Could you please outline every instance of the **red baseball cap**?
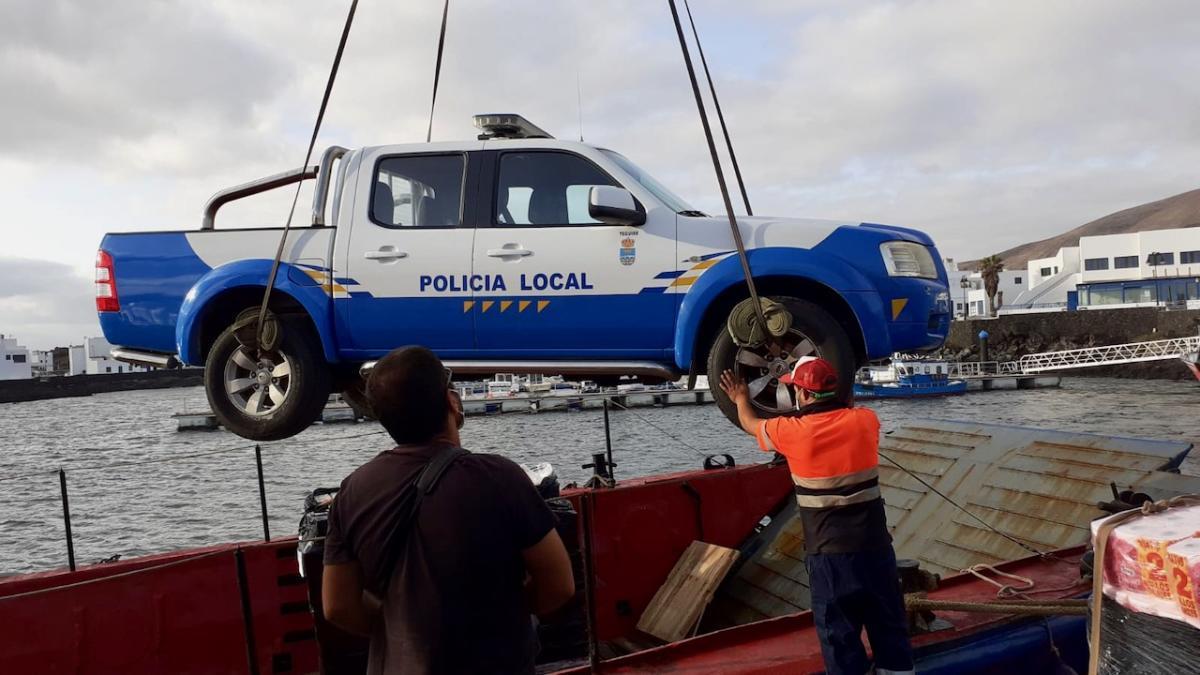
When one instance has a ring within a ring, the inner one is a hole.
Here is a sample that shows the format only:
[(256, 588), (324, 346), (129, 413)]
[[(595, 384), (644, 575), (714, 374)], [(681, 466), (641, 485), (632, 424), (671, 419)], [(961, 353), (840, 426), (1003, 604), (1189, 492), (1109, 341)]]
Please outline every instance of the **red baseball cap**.
[(785, 375), (780, 378), (780, 382), (798, 387), (804, 390), (821, 393), (837, 391), (838, 383), (838, 375), (836, 370), (828, 361), (816, 357), (806, 356), (799, 359), (790, 374)]

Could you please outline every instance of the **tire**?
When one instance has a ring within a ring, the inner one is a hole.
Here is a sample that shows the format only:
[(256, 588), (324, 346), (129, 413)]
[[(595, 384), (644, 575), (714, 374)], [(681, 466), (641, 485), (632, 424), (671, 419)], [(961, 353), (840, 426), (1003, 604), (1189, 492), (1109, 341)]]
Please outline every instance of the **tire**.
[(205, 390), (211, 408), (222, 426), (241, 437), (258, 441), (278, 440), (290, 437), (304, 430), (319, 417), (328, 399), (331, 387), (331, 377), (317, 338), (305, 324), (297, 321), (284, 321), (277, 348), (258, 359), (253, 352), (239, 343), (231, 326), (222, 332), (209, 351), (205, 367)]
[[(837, 369), (839, 376), (838, 398), (849, 401), (856, 365), (854, 350), (842, 326), (826, 311), (812, 302), (791, 297), (772, 297), (771, 299), (784, 305), (792, 316), (792, 327), (779, 357), (764, 358), (768, 353), (765, 347), (754, 350), (744, 350), (734, 343), (723, 321), (713, 339), (707, 363), (707, 373), (711, 390), (719, 408), (731, 422), (740, 427), (736, 406), (719, 387), (720, 375), (725, 369), (732, 369), (749, 383), (765, 379), (765, 384), (752, 399), (756, 414), (765, 418), (778, 416), (789, 411), (793, 402), (784, 385), (778, 385), (778, 374), (789, 371), (799, 356), (811, 355), (826, 359)], [(788, 396), (788, 407), (780, 406), (780, 396)]]
[(341, 392), (342, 399), (348, 404), (358, 418), (367, 420), (376, 421), (369, 401), (366, 395), (365, 378), (356, 374), (353, 379), (342, 387)]

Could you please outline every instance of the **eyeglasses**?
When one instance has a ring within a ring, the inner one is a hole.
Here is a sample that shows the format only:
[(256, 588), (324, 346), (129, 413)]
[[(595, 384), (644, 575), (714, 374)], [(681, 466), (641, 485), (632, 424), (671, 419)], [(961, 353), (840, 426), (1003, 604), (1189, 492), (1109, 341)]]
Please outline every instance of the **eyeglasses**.
[(447, 388), (453, 388), (452, 383), (453, 373), (451, 369), (447, 367), (444, 367), (444, 371), (446, 380), (446, 384)]

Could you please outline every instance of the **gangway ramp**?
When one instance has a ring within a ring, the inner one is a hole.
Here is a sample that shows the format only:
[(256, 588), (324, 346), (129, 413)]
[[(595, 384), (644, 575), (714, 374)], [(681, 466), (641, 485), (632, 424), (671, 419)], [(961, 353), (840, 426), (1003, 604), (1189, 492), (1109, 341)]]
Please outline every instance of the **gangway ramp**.
[(1035, 373), (1084, 367), (1100, 366), (1173, 359), (1194, 351), (1200, 346), (1200, 336), (1066, 350), (1031, 354), (1022, 357), (1016, 362), (1018, 371), (1024, 373)]

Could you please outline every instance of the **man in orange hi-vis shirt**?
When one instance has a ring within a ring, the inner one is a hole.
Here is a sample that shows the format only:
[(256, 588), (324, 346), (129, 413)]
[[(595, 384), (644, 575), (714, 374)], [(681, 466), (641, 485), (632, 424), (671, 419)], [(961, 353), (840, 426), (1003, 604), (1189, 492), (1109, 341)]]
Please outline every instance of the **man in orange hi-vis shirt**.
[[(746, 383), (727, 369), (719, 384), (737, 407), (741, 427), (756, 438), (762, 450), (778, 452), (786, 458), (795, 486), (796, 497), (805, 534), (806, 564), (809, 572), (812, 607), (828, 675), (899, 674), (915, 673), (897, 569), (878, 483), (878, 448), (880, 424), (874, 412), (837, 400), (838, 376), (832, 365), (823, 359), (804, 357), (779, 381), (794, 388), (798, 409), (792, 414), (764, 420), (755, 413)], [(872, 649), (874, 671), (860, 637), (865, 626)]]

